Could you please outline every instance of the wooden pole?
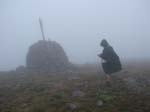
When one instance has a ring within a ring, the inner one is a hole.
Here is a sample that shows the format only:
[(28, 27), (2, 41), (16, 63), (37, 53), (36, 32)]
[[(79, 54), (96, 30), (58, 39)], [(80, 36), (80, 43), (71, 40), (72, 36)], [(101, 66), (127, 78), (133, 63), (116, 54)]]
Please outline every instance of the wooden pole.
[(45, 37), (43, 28), (43, 24), (41, 18), (39, 18), (40, 27), (42, 35), (43, 40), (45, 41)]

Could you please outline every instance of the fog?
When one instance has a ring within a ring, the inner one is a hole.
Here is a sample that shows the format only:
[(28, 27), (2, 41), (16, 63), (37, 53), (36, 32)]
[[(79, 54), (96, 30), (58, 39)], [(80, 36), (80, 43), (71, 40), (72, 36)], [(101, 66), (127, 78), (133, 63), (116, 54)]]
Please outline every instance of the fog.
[(150, 41), (150, 0), (0, 0), (0, 70), (8, 70), (13, 69), (18, 66), (25, 64), (26, 56), (29, 46), (36, 42), (42, 39), (38, 19), (40, 16), (43, 20), (44, 30), (46, 38), (51, 40), (56, 41), (62, 45), (68, 56), (70, 61), (74, 63), (92, 63), (100, 61), (96, 55), (102, 51), (102, 49), (99, 45), (100, 41), (104, 38), (106, 38), (110, 44), (111, 44), (122, 60), (131, 59), (150, 59), (150, 45), (149, 47)]

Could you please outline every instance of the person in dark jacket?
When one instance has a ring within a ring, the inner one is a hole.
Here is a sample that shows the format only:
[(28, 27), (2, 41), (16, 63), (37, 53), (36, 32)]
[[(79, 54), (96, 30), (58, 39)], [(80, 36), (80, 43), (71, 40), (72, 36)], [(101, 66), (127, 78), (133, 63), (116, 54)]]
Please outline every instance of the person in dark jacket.
[(110, 76), (112, 73), (119, 72), (121, 69), (122, 71), (122, 68), (119, 57), (114, 50), (105, 39), (103, 39), (100, 44), (104, 49), (103, 50), (102, 54), (97, 55), (105, 61), (103, 63), (102, 61), (102, 66), (104, 71), (107, 75), (107, 78), (109, 82), (110, 80)]

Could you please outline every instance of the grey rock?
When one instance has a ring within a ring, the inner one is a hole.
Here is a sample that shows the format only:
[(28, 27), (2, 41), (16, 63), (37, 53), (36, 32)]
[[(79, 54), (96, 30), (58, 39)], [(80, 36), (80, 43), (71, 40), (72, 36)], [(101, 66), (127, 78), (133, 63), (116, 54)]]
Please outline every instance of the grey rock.
[(69, 81), (74, 80), (79, 80), (81, 78), (77, 76), (70, 76), (68, 79)]
[(16, 72), (21, 73), (25, 73), (26, 71), (26, 67), (22, 65), (20, 67), (19, 65), (16, 69)]
[(77, 105), (73, 103), (68, 103), (67, 106), (68, 109), (73, 110), (77, 109)]
[(85, 96), (85, 93), (79, 90), (77, 90), (72, 93), (72, 97), (81, 97)]
[(99, 106), (99, 107), (103, 105), (103, 101), (102, 100), (98, 100), (97, 102), (97, 106)]

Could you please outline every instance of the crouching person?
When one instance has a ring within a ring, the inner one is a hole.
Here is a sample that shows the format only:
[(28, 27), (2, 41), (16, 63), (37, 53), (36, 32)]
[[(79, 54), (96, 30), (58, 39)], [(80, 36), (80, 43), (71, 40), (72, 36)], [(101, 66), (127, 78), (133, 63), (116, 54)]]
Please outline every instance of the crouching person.
[(121, 71), (122, 69), (121, 63), (119, 57), (114, 50), (105, 39), (103, 39), (100, 44), (104, 49), (103, 50), (102, 54), (97, 55), (103, 60), (104, 60), (102, 63), (102, 65), (103, 69), (106, 74), (107, 80), (107, 82), (110, 82), (111, 80), (111, 74), (113, 74), (113, 73)]

